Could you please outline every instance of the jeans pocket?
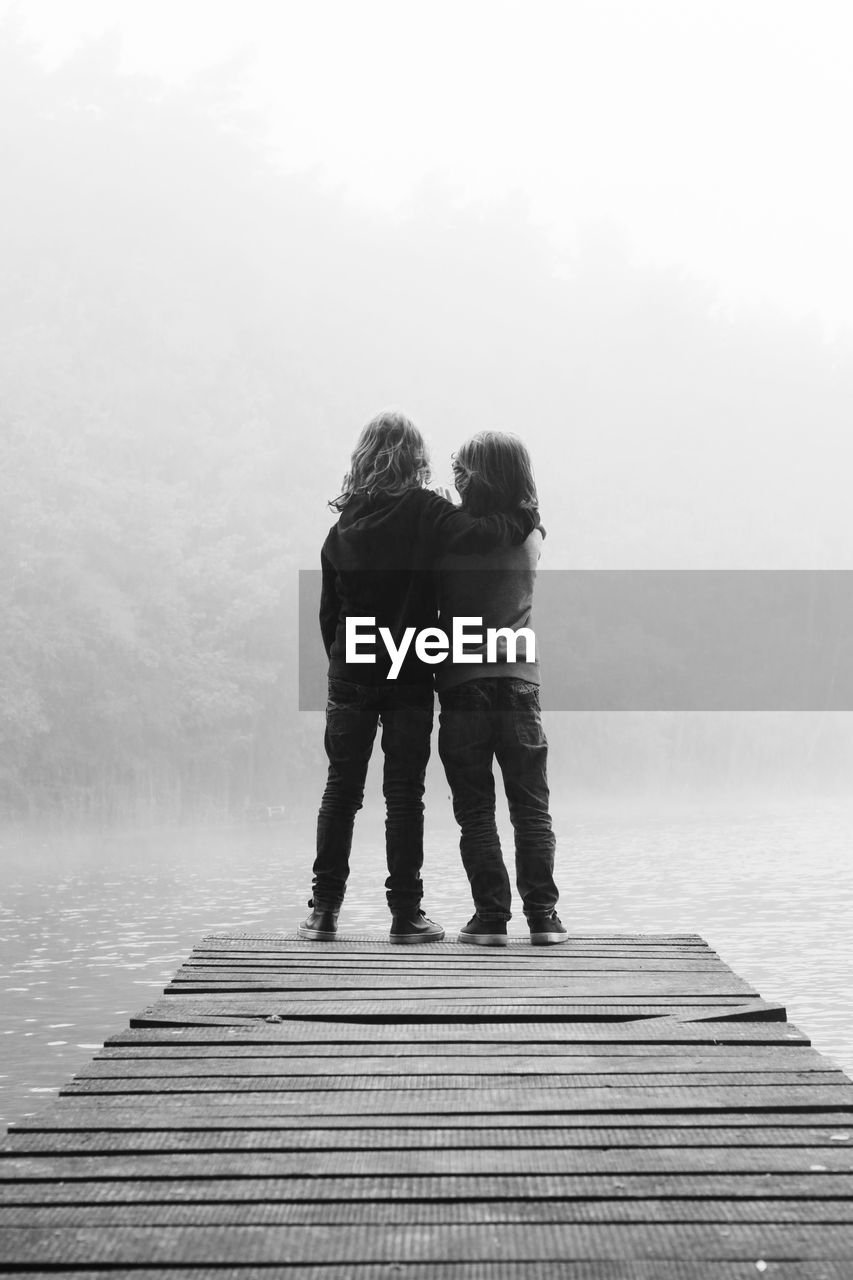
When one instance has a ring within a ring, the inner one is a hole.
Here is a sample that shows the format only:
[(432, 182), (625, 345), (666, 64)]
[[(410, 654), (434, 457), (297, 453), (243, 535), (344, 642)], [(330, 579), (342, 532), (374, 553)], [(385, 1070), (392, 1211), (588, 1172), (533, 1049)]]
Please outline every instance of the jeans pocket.
[(477, 681), (466, 681), (440, 694), (439, 699), (441, 709), (448, 712), (473, 713), (481, 712), (489, 708), (491, 704), (488, 693)]
[(523, 746), (541, 746), (547, 744), (542, 724), (538, 685), (518, 680), (513, 682), (511, 697), (513, 725), (517, 739)]
[(327, 731), (333, 735), (341, 735), (352, 731), (357, 724), (362, 707), (362, 699), (356, 686), (338, 679), (330, 680), (326, 715)]

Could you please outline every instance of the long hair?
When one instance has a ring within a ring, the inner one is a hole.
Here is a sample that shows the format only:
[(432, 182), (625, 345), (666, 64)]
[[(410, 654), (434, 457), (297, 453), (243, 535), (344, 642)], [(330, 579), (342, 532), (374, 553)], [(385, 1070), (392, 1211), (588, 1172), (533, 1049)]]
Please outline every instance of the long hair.
[(463, 509), (474, 517), (499, 512), (509, 513), (525, 508), (537, 508), (538, 500), (530, 456), (524, 443), (513, 434), (493, 431), (481, 431), (467, 440), (456, 453), (453, 464), (457, 488), (461, 496)]
[(357, 493), (372, 496), (379, 493), (391, 496), (400, 494), (411, 488), (420, 488), (430, 479), (429, 453), (421, 433), (411, 420), (401, 413), (388, 411), (376, 416), (362, 429), (351, 459), (350, 467), (343, 480), (342, 492), (329, 502), (329, 506), (340, 512)]

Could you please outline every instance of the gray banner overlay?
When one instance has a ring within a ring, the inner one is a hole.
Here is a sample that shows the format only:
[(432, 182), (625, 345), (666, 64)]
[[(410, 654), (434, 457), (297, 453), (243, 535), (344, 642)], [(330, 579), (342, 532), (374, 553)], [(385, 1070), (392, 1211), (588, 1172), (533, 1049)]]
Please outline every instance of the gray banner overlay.
[[(554, 711), (853, 711), (853, 571), (621, 571), (545, 570), (538, 574), (532, 623), (541, 664), (543, 709)], [(299, 709), (320, 710), (325, 707), (327, 664), (319, 633), (320, 571), (309, 570), (299, 574)]]

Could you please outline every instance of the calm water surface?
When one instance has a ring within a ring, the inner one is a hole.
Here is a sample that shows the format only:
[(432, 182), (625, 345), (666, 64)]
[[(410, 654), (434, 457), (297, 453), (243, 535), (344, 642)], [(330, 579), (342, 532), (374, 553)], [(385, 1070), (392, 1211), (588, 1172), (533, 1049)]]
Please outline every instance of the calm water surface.
[[(314, 823), (288, 820), (270, 826), (85, 836), (0, 834), (3, 883), (0, 905), (0, 1114), (2, 1127), (44, 1105), (110, 1035), (126, 1027), (129, 1016), (155, 999), (193, 945), (209, 930), (292, 930), (305, 915)], [(765, 997), (786, 1003), (790, 1019), (844, 1069), (853, 1073), (853, 804), (818, 800), (807, 803), (704, 804), (687, 808), (590, 805), (556, 816), (561, 913), (570, 929), (699, 933)], [(458, 860), (455, 832), (445, 813), (428, 833), (425, 908), (451, 932), (472, 913), (467, 883)], [(341, 916), (341, 929), (386, 931), (381, 830), (369, 814), (357, 830), (349, 895)], [(509, 932), (525, 933), (520, 908)]]

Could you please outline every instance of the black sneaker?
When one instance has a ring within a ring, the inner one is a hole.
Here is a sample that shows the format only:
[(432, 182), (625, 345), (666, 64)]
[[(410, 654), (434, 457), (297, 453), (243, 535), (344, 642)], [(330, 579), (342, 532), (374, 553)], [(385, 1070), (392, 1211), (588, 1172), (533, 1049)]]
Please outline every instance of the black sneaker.
[(457, 938), (457, 942), (485, 946), (503, 947), (508, 945), (506, 921), (500, 920), (484, 921), (476, 913), (471, 919), (460, 931)]
[(330, 941), (335, 939), (337, 930), (338, 910), (315, 906), (305, 921), (298, 928), (298, 936), (304, 939), (316, 941)]
[(393, 914), (390, 935), (390, 942), (400, 944), (416, 944), (442, 941), (445, 936), (444, 930), (437, 924), (426, 917), (421, 910), (406, 915)]
[(531, 945), (546, 945), (559, 943), (567, 941), (568, 934), (556, 911), (528, 916)]

